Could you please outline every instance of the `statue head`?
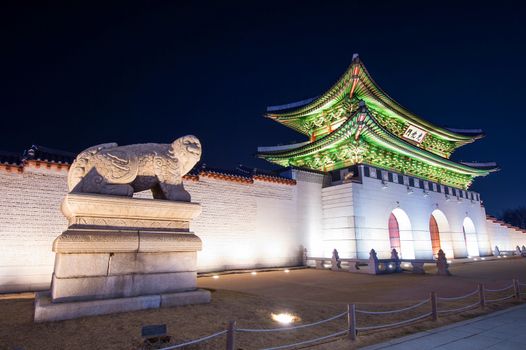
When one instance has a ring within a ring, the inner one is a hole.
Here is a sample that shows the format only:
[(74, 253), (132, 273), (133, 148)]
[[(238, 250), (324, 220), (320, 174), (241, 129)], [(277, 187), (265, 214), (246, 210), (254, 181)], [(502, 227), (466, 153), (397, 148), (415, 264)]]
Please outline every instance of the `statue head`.
[(189, 172), (193, 167), (200, 159), (202, 152), (202, 147), (200, 142), (198, 138), (192, 135), (187, 135), (177, 139), (171, 144), (171, 148), (170, 152), (174, 157), (178, 159), (181, 166), (181, 174), (183, 175)]

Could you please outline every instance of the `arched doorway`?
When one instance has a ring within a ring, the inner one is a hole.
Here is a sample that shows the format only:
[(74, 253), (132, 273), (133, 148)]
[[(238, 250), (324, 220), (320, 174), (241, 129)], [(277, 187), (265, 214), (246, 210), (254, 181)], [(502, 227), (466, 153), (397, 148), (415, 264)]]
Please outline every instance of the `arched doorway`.
[(391, 250), (395, 249), (399, 252), (401, 252), (400, 237), (398, 221), (397, 220), (393, 213), (391, 213), (389, 219), (388, 228), (389, 226), (389, 234), (390, 244)]
[(432, 248), (433, 256), (437, 256), (438, 253), (441, 248), (440, 237), (440, 233), (439, 229), (438, 224), (433, 214), (430, 217), (429, 226), (431, 242)]
[(405, 212), (401, 208), (396, 208), (390, 213), (388, 224), (391, 249), (396, 249), (399, 253), (401, 258), (410, 259), (415, 259), (414, 246), (411, 225), (409, 218)]
[(478, 242), (477, 237), (476, 230), (473, 221), (468, 217), (466, 217), (463, 222), (463, 227), (464, 239), (468, 256), (479, 256)]
[(443, 212), (439, 209), (435, 209), (431, 214), (429, 222), (430, 239), (432, 248), (432, 252), (433, 256), (437, 255), (439, 250), (442, 249), (447, 257), (453, 257), (453, 252), (451, 238), (451, 233), (449, 224), (448, 220)]

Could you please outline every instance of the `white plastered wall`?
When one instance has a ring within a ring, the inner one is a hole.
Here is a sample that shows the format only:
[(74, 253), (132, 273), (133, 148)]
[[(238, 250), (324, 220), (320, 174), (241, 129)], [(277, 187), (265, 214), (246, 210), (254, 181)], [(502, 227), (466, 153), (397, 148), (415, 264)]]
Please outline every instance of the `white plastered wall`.
[[(198, 271), (212, 271), (228, 269), (297, 265), (301, 263), (301, 249), (309, 242), (315, 242), (321, 223), (321, 181), (319, 175), (309, 176), (298, 176), (310, 180), (299, 182), (299, 192), (296, 185), (282, 184), (256, 180), (251, 184), (201, 177), (199, 181), (185, 180), (184, 185), (192, 196), (192, 201), (202, 203), (203, 213), (189, 226), (203, 241), (203, 249), (198, 255)], [(49, 288), (54, 263), (53, 242), (68, 226), (59, 206), (67, 192), (66, 171), (42, 168), (34, 169), (26, 167), (23, 172), (12, 172), (0, 171), (0, 278), (0, 292), (41, 290)], [(144, 198), (151, 198), (149, 191), (135, 195)], [(303, 202), (297, 207), (298, 197)]]
[(322, 218), (322, 187), (324, 176), (316, 173), (299, 170), (291, 170), (289, 174), (285, 174), (291, 177), (297, 181), (295, 188), (296, 198), (295, 208), (290, 208), (296, 212), (295, 222), (297, 235), (300, 239), (300, 245), (307, 249), (309, 256), (324, 256)]
[(323, 254), (325, 256), (331, 256), (333, 249), (337, 249), (341, 257), (356, 256), (356, 239), (354, 227), (354, 216), (352, 183), (346, 183), (338, 185), (322, 188), (322, 200)]
[(511, 228), (495, 223), (491, 220), (486, 221), (488, 235), (490, 242), (491, 250), (498, 246), (499, 250), (515, 250), (517, 245), (522, 248), (523, 245), (526, 246), (526, 233), (523, 232), (517, 229)]
[(432, 250), (429, 227), (430, 216), (437, 208), (447, 218), (448, 230), (440, 233), (441, 243), (447, 256), (456, 258), (468, 256), (462, 228), (465, 218), (469, 217), (473, 222), (476, 233), (478, 249), (481, 255), (491, 255), (490, 245), (486, 229), (485, 211), (479, 202), (466, 199), (458, 199), (452, 196), (447, 199), (445, 194), (429, 191), (425, 192), (421, 189), (412, 187), (408, 189), (406, 185), (389, 182), (383, 183), (377, 178), (363, 177), (363, 183), (352, 183), (355, 228), (357, 252), (358, 258), (368, 258), (370, 249), (375, 249), (380, 257), (390, 257), (390, 245), (388, 227), (389, 216), (397, 207), (406, 213), (410, 221), (412, 233), (414, 254), (417, 259), (432, 259)]
[(0, 171), (0, 292), (48, 289), (54, 264), (54, 254), (51, 249), (54, 240), (66, 227), (66, 221), (60, 210), (61, 203), (67, 191), (65, 170), (34, 168), (27, 167), (23, 173)]

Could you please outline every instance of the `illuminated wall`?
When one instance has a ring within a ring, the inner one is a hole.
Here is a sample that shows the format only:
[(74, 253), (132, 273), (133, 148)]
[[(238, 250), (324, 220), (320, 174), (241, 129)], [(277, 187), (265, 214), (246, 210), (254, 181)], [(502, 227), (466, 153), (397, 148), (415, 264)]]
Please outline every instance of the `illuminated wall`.
[[(361, 183), (351, 182), (328, 186), (327, 177), (315, 172), (292, 170), (284, 175), (297, 180), (295, 185), (255, 180), (251, 183), (223, 180), (203, 176), (196, 180), (185, 180), (185, 186), (192, 195), (193, 200), (202, 204), (203, 212), (190, 226), (203, 241), (203, 251), (198, 254), (199, 271), (213, 271), (229, 269), (287, 266), (301, 264), (301, 250), (307, 247), (309, 255), (330, 257), (335, 247), (342, 257), (368, 258), (370, 249), (376, 249), (380, 258), (391, 256), (388, 224), (391, 213), (396, 216), (399, 226), (403, 258), (432, 258), (432, 249), (429, 227), (430, 216), (434, 215), (440, 234), (440, 243), (448, 258), (472, 255), (489, 255), (496, 244), (502, 250), (514, 250), (516, 245), (526, 245), (526, 234), (486, 220), (485, 210), (477, 200), (447, 198), (445, 194), (408, 187), (404, 184), (381, 181), (381, 178), (363, 177)], [(26, 167), (23, 172), (0, 170), (0, 260), (0, 292), (48, 289), (55, 256), (51, 251), (52, 242), (66, 227), (66, 221), (60, 211), (60, 204), (67, 190), (65, 170)], [(145, 192), (140, 197), (150, 197)]]
[[(459, 200), (455, 197), (447, 198), (444, 193), (439, 193), (411, 187), (406, 185), (381, 180), (381, 171), (378, 169), (378, 178), (362, 177), (362, 183), (353, 183), (334, 186), (331, 191), (339, 190), (352, 194), (352, 214), (349, 220), (353, 223), (355, 236), (356, 254), (359, 258), (368, 258), (370, 249), (375, 249), (380, 257), (390, 257), (390, 246), (388, 222), (391, 213), (395, 214), (400, 226), (400, 234), (402, 250), (402, 255), (407, 258), (411, 257), (429, 259), (433, 257), (429, 226), (430, 215), (434, 215), (440, 230), (441, 245), (447, 257), (464, 257), (468, 255), (468, 250), (464, 239), (463, 228), (465, 218), (469, 218), (473, 223), (477, 240), (477, 247), (482, 255), (490, 255), (490, 242), (487, 234), (485, 209), (481, 206), (480, 202), (463, 199)], [(332, 242), (334, 246), (347, 244), (343, 242)]]
[(487, 220), (486, 224), (490, 241), (490, 246), (492, 250), (497, 246), (499, 247), (499, 250), (515, 250), (517, 245), (520, 247), (526, 246), (526, 234), (520, 230), (507, 227), (498, 223), (495, 223), (491, 220)]
[[(213, 271), (260, 267), (300, 265), (304, 246), (316, 253), (321, 232), (321, 186), (323, 175), (295, 171), (289, 175), (298, 179), (298, 185), (255, 180), (251, 183), (217, 179), (201, 176), (198, 181), (185, 179), (184, 184), (195, 202), (202, 203), (203, 213), (189, 227), (203, 240), (203, 249), (198, 255), (198, 271)], [(40, 168), (25, 167), (23, 172), (0, 170), (0, 247), (0, 292), (49, 289), (55, 254), (51, 251), (54, 239), (66, 229), (66, 221), (60, 210), (60, 205), (67, 192), (66, 178), (67, 168), (57, 171), (44, 166)], [(144, 198), (151, 198), (151, 194), (147, 192), (135, 195)]]
[(60, 171), (51, 169), (27, 167), (23, 173), (3, 171), (0, 167), (0, 292), (24, 290), (38, 290), (48, 288), (54, 263), (54, 254), (51, 250), (52, 241), (66, 228), (66, 221), (60, 212), (60, 204), (67, 191), (66, 180), (66, 168)]

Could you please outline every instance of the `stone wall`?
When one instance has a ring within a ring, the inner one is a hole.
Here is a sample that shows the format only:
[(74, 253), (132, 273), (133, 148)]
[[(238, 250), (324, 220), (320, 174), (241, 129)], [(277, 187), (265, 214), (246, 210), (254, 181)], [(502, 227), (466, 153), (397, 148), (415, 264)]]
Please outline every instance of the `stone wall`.
[(11, 291), (45, 289), (49, 287), (54, 261), (54, 255), (51, 250), (53, 240), (66, 228), (66, 221), (60, 211), (61, 202), (67, 192), (66, 177), (68, 168), (56, 169), (50, 169), (27, 166), (23, 172), (0, 170), (0, 273), (0, 292)]
[(337, 249), (341, 257), (356, 257), (356, 240), (354, 220), (354, 208), (352, 182), (344, 184), (323, 188), (322, 194), (323, 216), (323, 243), (325, 256), (331, 256), (333, 249)]
[[(242, 181), (226, 176), (220, 179), (208, 176), (186, 178), (183, 183), (192, 196), (192, 201), (201, 203), (204, 212), (189, 227), (203, 240), (203, 250), (198, 255), (198, 271), (298, 265), (301, 261), (302, 234), (297, 229), (296, 196), (296, 186), (290, 181), (283, 183), (261, 180)], [(66, 220), (59, 209), (67, 190), (66, 180), (67, 167), (58, 168), (27, 166), (0, 171), (0, 244), (2, 251), (0, 258), (0, 292), (38, 290), (49, 288), (54, 261), (54, 254), (51, 250), (53, 240), (66, 229)], [(139, 193), (136, 197), (151, 198), (151, 193)]]
[(236, 269), (259, 267), (297, 265), (300, 261), (300, 242), (301, 238), (297, 233), (295, 225), (295, 207), (296, 203), (295, 186), (270, 183), (256, 180), (250, 184), (233, 182), (204, 177), (197, 181), (185, 182), (185, 188), (192, 194), (192, 200), (202, 204), (203, 212), (199, 217), (191, 223), (190, 227), (203, 241), (203, 250), (198, 253), (198, 263), (200, 271), (206, 271)]
[[(406, 214), (410, 223), (410, 240), (402, 243), (410, 246), (416, 258), (432, 258), (429, 224), (430, 215), (435, 215), (439, 227), (441, 244), (448, 258), (472, 255), (489, 255), (496, 244), (502, 250), (514, 250), (516, 245), (526, 245), (526, 233), (486, 220), (486, 214), (478, 196), (474, 199), (459, 198), (398, 183), (382, 181), (382, 177), (361, 176), (359, 181), (331, 185), (323, 174), (296, 170), (290, 170), (285, 176), (294, 180), (274, 179), (263, 176), (248, 178), (208, 173), (185, 177), (184, 184), (192, 196), (192, 201), (201, 203), (203, 212), (189, 227), (203, 240), (203, 250), (198, 253), (198, 270), (202, 272), (249, 268), (300, 265), (302, 248), (307, 248), (309, 255), (330, 257), (333, 249), (338, 249), (341, 258), (350, 257), (368, 258), (370, 248), (374, 248), (380, 257), (390, 257), (390, 247), (388, 225), (389, 214), (396, 209)], [(66, 227), (66, 221), (60, 210), (60, 205), (67, 191), (66, 181), (67, 167), (35, 162), (18, 167), (0, 167), (0, 292), (48, 289), (54, 262), (54, 255), (51, 250), (52, 242)], [(471, 225), (464, 239), (466, 220)], [(151, 197), (151, 193), (138, 193), (138, 197)]]
[[(464, 221), (468, 217), (474, 224), (476, 237), (475, 242), (477, 253), (472, 255), (487, 255), (491, 254), (489, 242), (486, 230), (485, 210), (478, 201), (462, 200), (455, 198), (448, 198), (442, 193), (427, 191), (417, 188), (408, 189), (406, 185), (394, 183), (382, 184), (381, 180), (364, 177), (362, 184), (353, 184), (358, 257), (366, 258), (370, 249), (374, 248), (378, 253), (379, 257), (390, 257), (390, 250), (388, 224), (390, 214), (395, 210), (405, 213), (409, 221), (411, 239), (415, 258), (428, 259), (432, 258), (432, 251), (429, 226), (430, 217), (434, 213), (443, 217), (443, 222), (439, 222), (439, 226), (441, 246), (448, 258), (459, 258), (469, 256), (463, 232)], [(402, 246), (403, 251), (404, 243), (401, 232)], [(402, 220), (397, 216), (400, 226)]]
[[(375, 249), (380, 258), (389, 258), (391, 250), (388, 225), (390, 213), (401, 213), (401, 217), (397, 217), (400, 227), (400, 234), (403, 258), (429, 259), (433, 257), (429, 226), (430, 217), (434, 214), (439, 226), (441, 246), (448, 258), (461, 258), (469, 255), (468, 246), (472, 251), (471, 255), (491, 255), (491, 249), (486, 224), (486, 212), (479, 200), (473, 200), (446, 195), (430, 189), (408, 186), (407, 176), (401, 182), (390, 180), (385, 171), (369, 167), (368, 172), (369, 176), (362, 176), (354, 181), (344, 184), (337, 184), (323, 189), (324, 241), (325, 255), (329, 256), (333, 248), (337, 248), (341, 257), (349, 257), (368, 258), (370, 249)], [(473, 230), (467, 233), (468, 239), (466, 244), (463, 229), (466, 221), (472, 222)], [(360, 166), (360, 174), (365, 174), (363, 166)]]
[(497, 245), (500, 251), (509, 250), (515, 251), (516, 246), (522, 247), (524, 244), (526, 247), (526, 235), (525, 230), (521, 230), (514, 228), (495, 222), (491, 219), (487, 219), (487, 227), (490, 244), (492, 251)]

